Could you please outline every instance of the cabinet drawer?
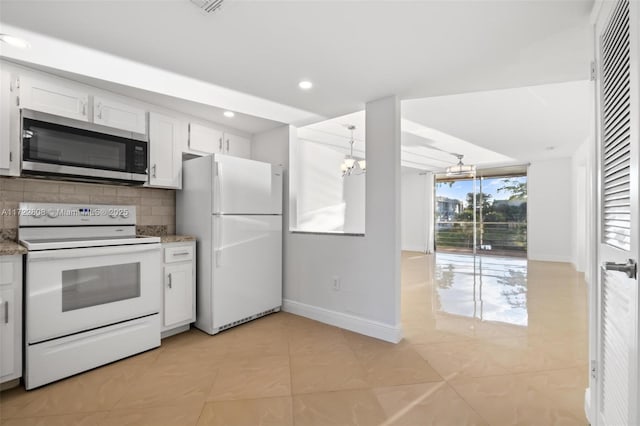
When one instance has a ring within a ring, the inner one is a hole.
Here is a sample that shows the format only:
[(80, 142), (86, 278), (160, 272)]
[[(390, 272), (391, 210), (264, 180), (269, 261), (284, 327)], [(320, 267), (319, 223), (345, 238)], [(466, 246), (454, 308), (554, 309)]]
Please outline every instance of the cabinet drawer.
[(165, 248), (164, 253), (164, 263), (172, 263), (184, 261), (189, 261), (193, 259), (193, 246), (186, 246), (170, 247)]
[(14, 280), (14, 262), (0, 262), (0, 285), (6, 285), (13, 284)]

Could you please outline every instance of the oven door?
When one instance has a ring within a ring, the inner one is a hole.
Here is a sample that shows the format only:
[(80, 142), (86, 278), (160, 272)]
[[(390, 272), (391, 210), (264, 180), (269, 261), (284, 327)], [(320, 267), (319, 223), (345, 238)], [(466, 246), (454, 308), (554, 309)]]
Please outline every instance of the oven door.
[(32, 344), (156, 313), (160, 310), (162, 282), (160, 244), (141, 244), (133, 245), (55, 250), (27, 253), (25, 286), (27, 343)]

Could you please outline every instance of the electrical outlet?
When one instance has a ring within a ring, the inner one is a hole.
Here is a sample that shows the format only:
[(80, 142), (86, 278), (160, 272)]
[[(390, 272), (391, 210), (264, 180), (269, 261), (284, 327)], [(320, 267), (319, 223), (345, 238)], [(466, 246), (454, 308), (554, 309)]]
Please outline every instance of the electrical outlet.
[(334, 276), (333, 279), (333, 290), (335, 291), (339, 291), (341, 286), (340, 283), (340, 279), (338, 276)]

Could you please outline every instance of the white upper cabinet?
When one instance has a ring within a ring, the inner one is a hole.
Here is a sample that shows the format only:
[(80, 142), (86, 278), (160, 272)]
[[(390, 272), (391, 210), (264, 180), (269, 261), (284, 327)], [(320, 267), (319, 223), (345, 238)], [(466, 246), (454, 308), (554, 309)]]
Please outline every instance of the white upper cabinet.
[(20, 107), (70, 118), (85, 121), (89, 121), (89, 94), (86, 90), (81, 90), (78, 85), (74, 85), (58, 79), (41, 78), (35, 79), (28, 76), (21, 76), (19, 80), (20, 92)]
[(205, 126), (195, 123), (190, 123), (189, 128), (189, 141), (188, 148), (195, 153), (212, 154), (220, 153), (245, 158), (250, 158), (251, 154), (251, 144), (250, 139), (223, 131), (212, 127)]
[(223, 132), (217, 129), (205, 126), (195, 123), (189, 123), (189, 141), (188, 146), (190, 150), (208, 154), (221, 153), (223, 152), (223, 148), (224, 136)]
[(19, 117), (18, 97), (17, 80), (6, 67), (0, 67), (0, 175), (18, 176), (20, 173), (20, 146), (21, 144), (19, 132), (20, 128)]
[(93, 103), (93, 122), (97, 124), (103, 125), (124, 130), (142, 134), (146, 134), (146, 114), (145, 110), (117, 100), (101, 96), (94, 96)]
[(184, 123), (172, 117), (150, 111), (149, 116), (149, 186), (157, 187), (181, 189), (181, 156), (180, 147), (182, 147), (187, 135)]
[(239, 157), (250, 159), (251, 157), (251, 143), (250, 139), (239, 136), (234, 134), (224, 133), (224, 153), (234, 156)]

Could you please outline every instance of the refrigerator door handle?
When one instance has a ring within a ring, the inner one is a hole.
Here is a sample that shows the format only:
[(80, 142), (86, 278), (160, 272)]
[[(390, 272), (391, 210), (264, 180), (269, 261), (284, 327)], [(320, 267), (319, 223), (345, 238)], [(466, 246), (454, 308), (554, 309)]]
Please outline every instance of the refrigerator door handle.
[(222, 266), (222, 256), (224, 247), (223, 244), (223, 216), (217, 215), (219, 216), (215, 216), (216, 224), (216, 238), (217, 242), (215, 252), (215, 266), (218, 268)]
[(222, 213), (224, 212), (222, 204), (223, 197), (222, 194), (223, 194), (222, 187), (223, 187), (222, 180), (222, 165), (221, 161), (215, 161), (215, 168), (217, 197), (215, 198), (215, 202), (217, 205), (216, 213)]

